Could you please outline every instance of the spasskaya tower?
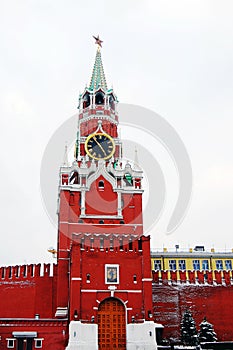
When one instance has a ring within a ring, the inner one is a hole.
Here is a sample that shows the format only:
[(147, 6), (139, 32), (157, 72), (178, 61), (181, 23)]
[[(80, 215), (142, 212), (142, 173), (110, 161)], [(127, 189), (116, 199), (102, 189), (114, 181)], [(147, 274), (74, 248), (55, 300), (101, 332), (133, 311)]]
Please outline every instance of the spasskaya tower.
[(57, 305), (56, 318), (70, 319), (68, 350), (79, 349), (102, 349), (157, 349), (155, 334), (156, 325), (153, 320), (152, 309), (152, 285), (150, 255), (150, 236), (143, 236), (142, 203), (142, 170), (134, 164), (122, 160), (122, 145), (118, 132), (118, 124), (117, 97), (112, 89), (108, 89), (103, 67), (101, 53), (101, 40), (95, 36), (97, 47), (96, 56), (90, 83), (79, 97), (79, 117), (74, 161), (70, 165), (66, 156), (60, 172), (58, 223), (58, 258)]

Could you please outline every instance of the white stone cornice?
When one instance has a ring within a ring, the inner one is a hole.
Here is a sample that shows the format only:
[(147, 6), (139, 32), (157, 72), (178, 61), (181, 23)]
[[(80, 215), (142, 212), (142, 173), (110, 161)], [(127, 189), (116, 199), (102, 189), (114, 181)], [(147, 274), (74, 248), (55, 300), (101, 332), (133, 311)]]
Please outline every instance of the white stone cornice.
[(75, 192), (79, 192), (84, 189), (83, 188), (80, 184), (70, 184), (68, 185), (60, 185), (59, 188), (60, 192), (62, 190)]
[[(91, 293), (106, 292), (110, 292), (110, 290), (108, 289), (103, 290), (91, 289), (82, 289), (81, 292)], [(117, 290), (114, 292), (123, 293), (142, 293), (142, 290)]]
[(115, 118), (116, 114), (111, 113), (111, 116), (102, 114), (105, 112), (100, 110), (99, 112), (98, 110), (98, 114), (92, 114), (87, 116), (85, 115), (89, 113), (87, 112), (86, 114), (84, 111), (83, 116), (83, 117), (84, 118), (80, 119), (80, 124), (81, 124), (90, 120), (96, 119), (100, 119), (107, 120), (116, 125), (118, 125), (118, 122)]
[[(86, 214), (85, 213), (80, 215), (80, 218), (93, 219), (123, 219), (123, 216), (121, 215), (98, 215), (100, 214), (96, 215)], [(98, 225), (102, 225), (104, 224), (100, 224)], [(97, 226), (97, 224), (94, 225)], [(119, 224), (118, 225), (119, 227)]]

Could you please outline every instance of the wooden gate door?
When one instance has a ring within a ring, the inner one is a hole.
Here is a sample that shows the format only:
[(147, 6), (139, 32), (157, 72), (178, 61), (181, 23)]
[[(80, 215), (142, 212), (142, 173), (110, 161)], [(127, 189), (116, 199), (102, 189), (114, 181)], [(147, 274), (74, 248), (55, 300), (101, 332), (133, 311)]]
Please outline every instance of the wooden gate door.
[(126, 350), (126, 327), (125, 308), (123, 304), (120, 300), (113, 298), (107, 298), (100, 304), (98, 312), (98, 338), (99, 350), (106, 349), (117, 349)]

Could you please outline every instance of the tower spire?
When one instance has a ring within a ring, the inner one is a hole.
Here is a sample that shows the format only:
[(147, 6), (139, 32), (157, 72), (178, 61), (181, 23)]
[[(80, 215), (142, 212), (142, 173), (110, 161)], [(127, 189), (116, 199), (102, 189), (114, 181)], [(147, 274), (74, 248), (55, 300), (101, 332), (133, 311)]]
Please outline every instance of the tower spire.
[(141, 170), (140, 166), (139, 165), (138, 155), (138, 151), (136, 147), (135, 148), (134, 163), (134, 170)]
[(102, 88), (105, 92), (107, 89), (107, 85), (105, 76), (102, 62), (101, 51), (102, 43), (103, 41), (99, 39), (99, 34), (97, 37), (93, 36), (96, 41), (95, 43), (98, 45), (97, 48), (96, 56), (91, 79), (90, 83), (89, 88), (95, 90), (99, 88)]

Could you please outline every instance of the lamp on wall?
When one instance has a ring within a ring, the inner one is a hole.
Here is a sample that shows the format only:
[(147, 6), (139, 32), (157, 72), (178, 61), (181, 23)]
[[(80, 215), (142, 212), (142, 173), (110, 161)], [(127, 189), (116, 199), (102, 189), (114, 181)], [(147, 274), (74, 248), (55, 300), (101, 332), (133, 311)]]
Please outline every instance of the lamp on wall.
[(151, 318), (153, 317), (153, 313), (152, 315), (151, 310), (148, 310), (148, 317)]
[(78, 313), (76, 309), (74, 312), (74, 320), (77, 320), (78, 318)]

